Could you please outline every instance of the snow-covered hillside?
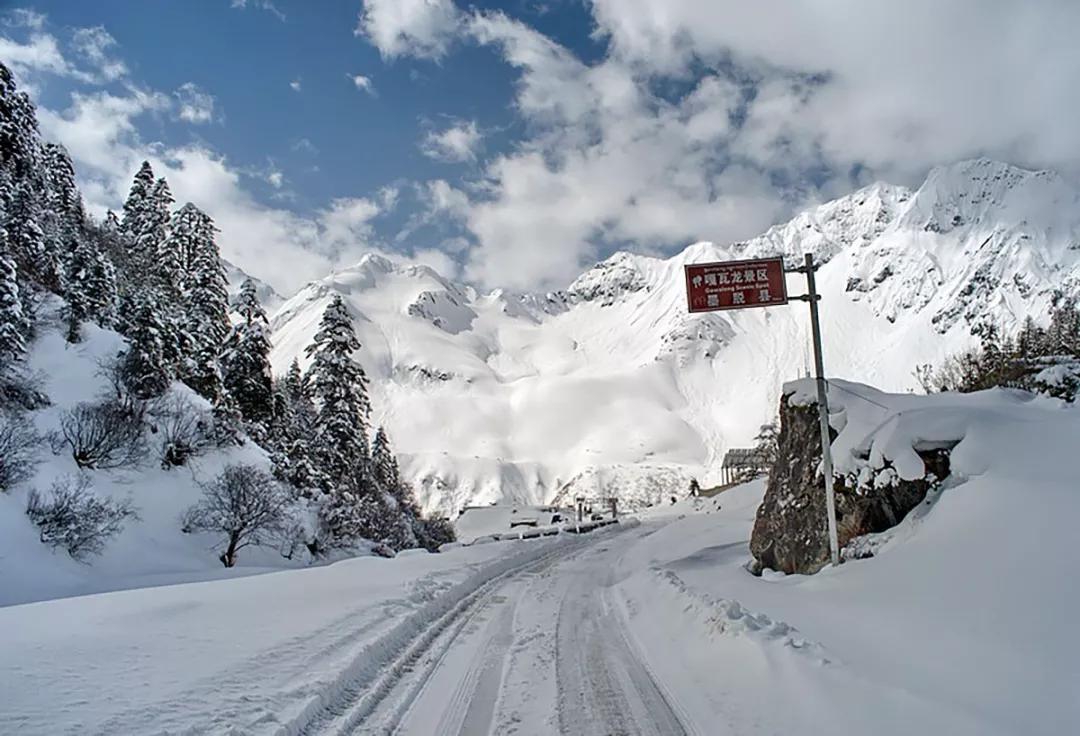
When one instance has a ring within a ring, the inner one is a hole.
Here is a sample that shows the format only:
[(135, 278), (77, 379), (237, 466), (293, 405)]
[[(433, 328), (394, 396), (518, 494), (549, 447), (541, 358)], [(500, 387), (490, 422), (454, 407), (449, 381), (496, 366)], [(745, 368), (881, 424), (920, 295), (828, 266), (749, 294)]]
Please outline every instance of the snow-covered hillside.
[[(1029, 315), (1042, 320), (1055, 293), (1080, 291), (1080, 195), (1054, 173), (1027, 171), (982, 158), (934, 170), (919, 190), (876, 184), (806, 212), (750, 241), (732, 244), (696, 243), (669, 260), (619, 253), (581, 275), (565, 292), (544, 295), (480, 292), (421, 266), (401, 266), (374, 255), (303, 289), (282, 306), (274, 319), (274, 369), (281, 373), (308, 343), (332, 294), (344, 296), (364, 347), (360, 357), (372, 379), (378, 423), (386, 423), (426, 507), (452, 513), (466, 504), (501, 500), (543, 504), (565, 494), (618, 495), (630, 503), (652, 502), (696, 476), (709, 483), (726, 448), (748, 444), (760, 424), (772, 418), (782, 382), (804, 374), (810, 362), (806, 306), (696, 315), (686, 314), (682, 267), (686, 263), (781, 254), (794, 263), (809, 251), (825, 264), (819, 273), (827, 371), (900, 391), (914, 386), (913, 368), (968, 346), (984, 321), (1013, 326)], [(803, 292), (802, 276), (791, 276), (789, 293)]]
[[(27, 372), (41, 379), (40, 389), (50, 398), (51, 405), (28, 415), (41, 439), (34, 456), (38, 464), (34, 475), (25, 483), (0, 495), (0, 605), (115, 590), (238, 576), (307, 564), (304, 559), (286, 560), (275, 547), (248, 547), (236, 568), (224, 569), (218, 559), (220, 538), (206, 533), (182, 534), (181, 515), (201, 498), (200, 484), (211, 480), (229, 463), (245, 463), (270, 470), (265, 452), (253, 443), (210, 450), (191, 459), (185, 467), (162, 469), (159, 452), (161, 440), (152, 436), (142, 461), (122, 468), (89, 472), (94, 494), (104, 498), (130, 500), (138, 516), (124, 523), (122, 531), (104, 545), (103, 553), (85, 562), (76, 561), (63, 549), (40, 543), (39, 530), (26, 518), (27, 497), (34, 489), (47, 490), (56, 479), (79, 476), (80, 470), (66, 447), (53, 452), (47, 437), (57, 429), (65, 412), (84, 402), (99, 401), (111, 392), (104, 368), (126, 344), (116, 332), (85, 324), (82, 343), (67, 344), (60, 328), (47, 318), (26, 360)], [(208, 412), (209, 404), (178, 382), (170, 390), (197, 408)]]

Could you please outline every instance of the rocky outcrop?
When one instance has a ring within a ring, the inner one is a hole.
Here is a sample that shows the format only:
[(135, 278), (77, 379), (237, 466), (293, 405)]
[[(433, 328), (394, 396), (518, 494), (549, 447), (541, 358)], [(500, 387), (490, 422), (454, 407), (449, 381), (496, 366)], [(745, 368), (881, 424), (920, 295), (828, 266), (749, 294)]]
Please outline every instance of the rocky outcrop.
[[(778, 459), (770, 473), (765, 495), (757, 513), (750, 544), (755, 573), (767, 568), (788, 573), (813, 574), (830, 562), (823, 480), (820, 473), (821, 447), (817, 404), (797, 405), (790, 401), (791, 394), (781, 397)], [(847, 476), (834, 476), (839, 544), (842, 548), (856, 538), (893, 527), (924, 499), (932, 486), (949, 475), (949, 449), (939, 448), (917, 451), (926, 469), (925, 477), (913, 480), (903, 480), (888, 463), (874, 471)]]

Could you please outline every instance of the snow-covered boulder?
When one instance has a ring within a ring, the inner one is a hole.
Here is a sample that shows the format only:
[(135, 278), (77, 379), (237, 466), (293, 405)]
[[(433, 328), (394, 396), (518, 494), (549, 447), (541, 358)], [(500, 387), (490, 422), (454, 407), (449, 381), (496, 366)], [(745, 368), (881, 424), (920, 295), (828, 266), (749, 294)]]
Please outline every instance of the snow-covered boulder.
[[(975, 451), (987, 426), (1009, 416), (1011, 407), (1035, 400), (1032, 395), (1017, 391), (995, 390), (969, 394), (943, 394), (928, 396), (884, 393), (864, 385), (831, 380), (829, 394), (838, 537), (841, 548), (852, 545), (846, 557), (865, 555), (870, 548), (858, 543), (861, 537), (893, 528), (946, 480), (961, 481), (968, 475), (985, 471), (982, 453)], [(806, 574), (815, 573), (829, 562), (824, 486), (821, 471), (821, 445), (815, 381), (807, 379), (786, 384), (780, 404), (779, 458), (770, 475), (763, 502), (758, 509), (750, 545), (756, 571), (767, 569)], [(953, 452), (963, 444), (961, 459), (965, 461), (954, 478)]]

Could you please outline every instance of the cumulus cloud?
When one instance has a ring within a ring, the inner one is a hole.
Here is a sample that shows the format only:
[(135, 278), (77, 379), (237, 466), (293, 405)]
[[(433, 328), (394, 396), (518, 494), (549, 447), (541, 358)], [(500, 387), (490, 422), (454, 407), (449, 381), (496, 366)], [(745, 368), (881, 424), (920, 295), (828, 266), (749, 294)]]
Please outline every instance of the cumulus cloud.
[(323, 242), (326, 248), (336, 254), (352, 246), (371, 240), (374, 233), (371, 221), (381, 212), (377, 203), (370, 199), (357, 197), (335, 198), (328, 208), (321, 211), (318, 218)]
[(214, 119), (215, 98), (192, 82), (187, 82), (173, 93), (178, 102), (177, 114), (180, 119), (195, 124), (211, 123)]
[[(442, 2), (443, 32), (433, 57), (446, 52), (450, 35), (495, 49), (519, 74), (513, 103), (528, 133), (515, 147), (487, 160), (479, 185), (444, 211), (436, 207), (438, 184), (428, 184), (427, 209), (415, 222), (444, 217), (462, 222), (476, 244), (466, 255), (466, 275), (485, 284), (521, 287), (560, 285), (613, 246), (666, 253), (695, 239), (736, 240), (754, 235), (803, 206), (843, 193), (873, 177), (916, 184), (929, 167), (976, 155), (990, 155), (1023, 164), (1080, 170), (1080, 105), (1072, 91), (1080, 81), (1080, 56), (1070, 30), (1080, 25), (1080, 5), (1062, 0), (1023, 4), (963, 0), (948, 4), (920, 0), (893, 6), (844, 0), (828, 5), (798, 0), (775, 12), (735, 0), (592, 0), (597, 39), (609, 42), (604, 56), (588, 62), (533, 28), (500, 12), (472, 11), (467, 15)], [(473, 160), (467, 125), (430, 133), (422, 145), (425, 153), (444, 160)], [(378, 36), (367, 33), (385, 55), (425, 55), (424, 46), (397, 34)]]
[(375, 97), (376, 93), (371, 77), (359, 74), (351, 74), (347, 75), (354, 85), (356, 89), (367, 93)]
[(388, 59), (403, 56), (436, 59), (444, 56), (458, 28), (460, 15), (452, 0), (364, 0), (364, 5), (355, 34), (365, 36), (380, 52), (383, 57)]
[(55, 38), (51, 35), (35, 33), (24, 44), (0, 35), (0, 58), (21, 76), (31, 72), (43, 72), (60, 75), (68, 75), (72, 72), (63, 55)]
[(296, 92), (302, 92), (302, 81), (298, 78), (291, 81), (289, 85), (292, 90)]
[(786, 75), (815, 75), (817, 83), (806, 89), (773, 90), (772, 110), (762, 109), (756, 120), (820, 150), (828, 163), (841, 167), (856, 163), (899, 176), (919, 177), (928, 166), (983, 153), (1035, 165), (1080, 167), (1080, 129), (1073, 123), (1080, 112), (1075, 90), (1080, 78), (1080, 55), (1073, 31), (1080, 26), (1080, 4), (1066, 0), (1031, 3), (915, 0), (890, 4), (842, 0), (824, 5), (806, 0), (787, 2), (779, 12), (766, 12), (757, 4), (728, 0), (671, 0), (660, 8), (647, 0), (592, 0), (599, 31), (611, 39), (614, 54), (647, 74), (686, 74), (696, 64), (714, 64), (724, 59), (773, 79)]
[(478, 129), (476, 121), (459, 121), (440, 131), (430, 131), (426, 136), (421, 145), (421, 149), (424, 155), (436, 160), (449, 163), (461, 163), (475, 160), (482, 140), (482, 136)]
[(488, 161), (480, 190), (464, 204), (454, 206), (478, 244), (467, 253), (467, 275), (481, 283), (519, 288), (562, 286), (611, 244), (648, 251), (666, 251), (698, 239), (732, 240), (754, 235), (772, 223), (800, 195), (774, 187), (765, 173), (750, 163), (732, 164), (733, 119), (746, 107), (747, 92), (727, 74), (706, 74), (677, 95), (660, 96), (633, 66), (613, 57), (588, 65), (560, 45), (526, 25), (500, 13), (474, 14), (467, 25), (472, 39), (498, 49), (507, 62), (521, 71), (514, 103), (532, 133), (521, 145)]

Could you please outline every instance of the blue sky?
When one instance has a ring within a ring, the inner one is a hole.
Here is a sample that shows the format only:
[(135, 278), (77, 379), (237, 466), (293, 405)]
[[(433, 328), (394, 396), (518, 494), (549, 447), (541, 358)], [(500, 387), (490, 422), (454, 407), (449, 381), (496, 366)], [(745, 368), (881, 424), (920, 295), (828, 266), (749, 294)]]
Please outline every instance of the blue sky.
[(753, 236), (798, 209), (880, 178), (914, 185), (931, 166), (980, 154), (1075, 173), (1080, 150), (1075, 90), (1080, 79), (1080, 57), (1067, 30), (1080, 23), (1080, 5), (1061, 0), (1022, 3), (914, 0), (897, 9), (848, 0), (750, 4), (729, 0), (515, 0), (466, 4), (445, 0), (197, 0), (109, 0), (100, 2), (1, 2), (0, 55), (39, 104), (44, 135), (69, 146), (92, 209), (118, 206), (139, 161), (149, 157), (182, 201), (192, 200), (216, 217), (226, 257), (284, 291), (354, 261), (370, 249), (434, 266), (447, 275), (489, 287), (560, 289), (582, 268), (620, 248), (667, 255), (698, 239), (733, 240)]

